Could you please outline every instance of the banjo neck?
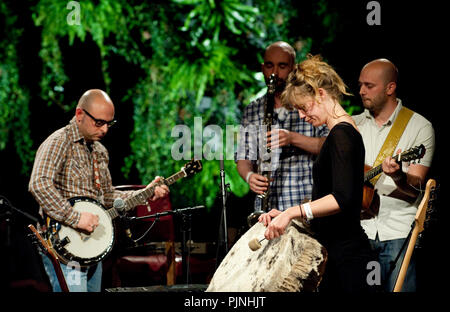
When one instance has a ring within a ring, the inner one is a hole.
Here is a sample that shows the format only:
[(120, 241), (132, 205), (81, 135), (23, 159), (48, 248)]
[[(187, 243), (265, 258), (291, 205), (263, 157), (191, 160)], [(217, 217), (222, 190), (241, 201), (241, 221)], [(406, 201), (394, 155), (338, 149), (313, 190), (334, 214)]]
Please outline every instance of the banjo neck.
[[(180, 179), (187, 176), (187, 175), (183, 169), (173, 175), (150, 187), (144, 189), (144, 190), (133, 196), (124, 200), (125, 204), (125, 207), (133, 207), (137, 206), (142, 203), (142, 199), (149, 198), (153, 196), (156, 187), (162, 185), (167, 185), (167, 186), (171, 185)], [(107, 212), (110, 216), (112, 220), (120, 216), (119, 212), (116, 208), (113, 207), (107, 210)]]

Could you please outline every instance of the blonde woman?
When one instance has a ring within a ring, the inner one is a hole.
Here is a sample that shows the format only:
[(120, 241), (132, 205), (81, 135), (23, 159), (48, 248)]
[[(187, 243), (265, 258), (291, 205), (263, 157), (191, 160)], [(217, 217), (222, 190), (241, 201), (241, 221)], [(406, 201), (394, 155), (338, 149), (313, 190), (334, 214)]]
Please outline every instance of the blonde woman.
[(274, 210), (260, 216), (259, 221), (267, 226), (265, 237), (270, 240), (283, 234), (290, 221), (295, 218), (301, 218), (311, 222), (311, 226), (317, 238), (328, 251), (328, 259), (325, 273), (319, 291), (337, 291), (352, 292), (369, 291), (367, 264), (374, 259), (367, 237), (360, 224), (360, 214), (362, 198), (365, 150), (362, 138), (353, 120), (340, 105), (343, 96), (348, 95), (345, 84), (332, 67), (323, 61), (320, 56), (310, 56), (297, 66), (288, 77), (286, 88), (282, 95), (283, 105), (297, 109), (301, 119), (317, 127), (325, 124), (330, 131), (313, 166), (313, 181), (312, 202), (305, 204), (299, 204), (289, 208), (283, 212)]

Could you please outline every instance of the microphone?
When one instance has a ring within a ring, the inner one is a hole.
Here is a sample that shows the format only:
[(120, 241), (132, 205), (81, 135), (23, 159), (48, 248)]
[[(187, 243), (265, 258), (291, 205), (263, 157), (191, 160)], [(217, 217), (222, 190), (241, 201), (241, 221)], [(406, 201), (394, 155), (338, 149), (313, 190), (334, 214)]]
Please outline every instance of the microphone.
[(121, 219), (122, 220), (126, 235), (129, 239), (132, 239), (132, 234), (130, 228), (130, 223), (128, 218), (126, 217), (125, 212), (126, 211), (125, 207), (125, 203), (123, 199), (119, 197), (115, 199), (113, 203), (113, 207), (119, 212)]

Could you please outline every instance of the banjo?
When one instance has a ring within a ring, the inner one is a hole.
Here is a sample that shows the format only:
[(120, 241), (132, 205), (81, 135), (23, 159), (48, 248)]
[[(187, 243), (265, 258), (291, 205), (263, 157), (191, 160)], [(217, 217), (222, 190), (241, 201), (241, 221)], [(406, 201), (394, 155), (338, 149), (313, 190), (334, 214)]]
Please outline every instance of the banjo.
[(112, 208), (106, 209), (101, 203), (94, 199), (87, 197), (73, 197), (68, 200), (76, 212), (89, 212), (99, 216), (99, 224), (92, 233), (87, 233), (59, 223), (51, 218), (47, 217), (47, 241), (62, 263), (69, 265), (85, 267), (93, 265), (103, 260), (111, 251), (115, 242), (114, 228), (112, 220), (121, 215), (126, 206), (132, 207), (137, 197), (146, 198), (153, 196), (155, 187), (162, 184), (170, 185), (182, 178), (190, 176), (202, 170), (202, 165), (200, 160), (193, 160), (188, 163), (178, 172), (166, 179), (162, 179), (162, 182), (146, 189), (144, 191), (124, 200), (116, 200)]

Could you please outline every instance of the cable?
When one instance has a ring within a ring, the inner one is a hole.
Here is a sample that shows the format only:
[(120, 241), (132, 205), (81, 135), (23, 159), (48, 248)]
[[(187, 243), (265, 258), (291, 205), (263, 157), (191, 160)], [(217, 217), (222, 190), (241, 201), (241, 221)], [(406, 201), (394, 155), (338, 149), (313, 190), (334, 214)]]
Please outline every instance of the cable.
[(156, 221), (159, 221), (159, 216), (157, 216), (155, 220), (152, 223), (149, 228), (145, 231), (143, 235), (137, 239), (132, 239), (132, 240), (135, 244), (137, 243), (145, 237), (154, 226), (156, 223)]

